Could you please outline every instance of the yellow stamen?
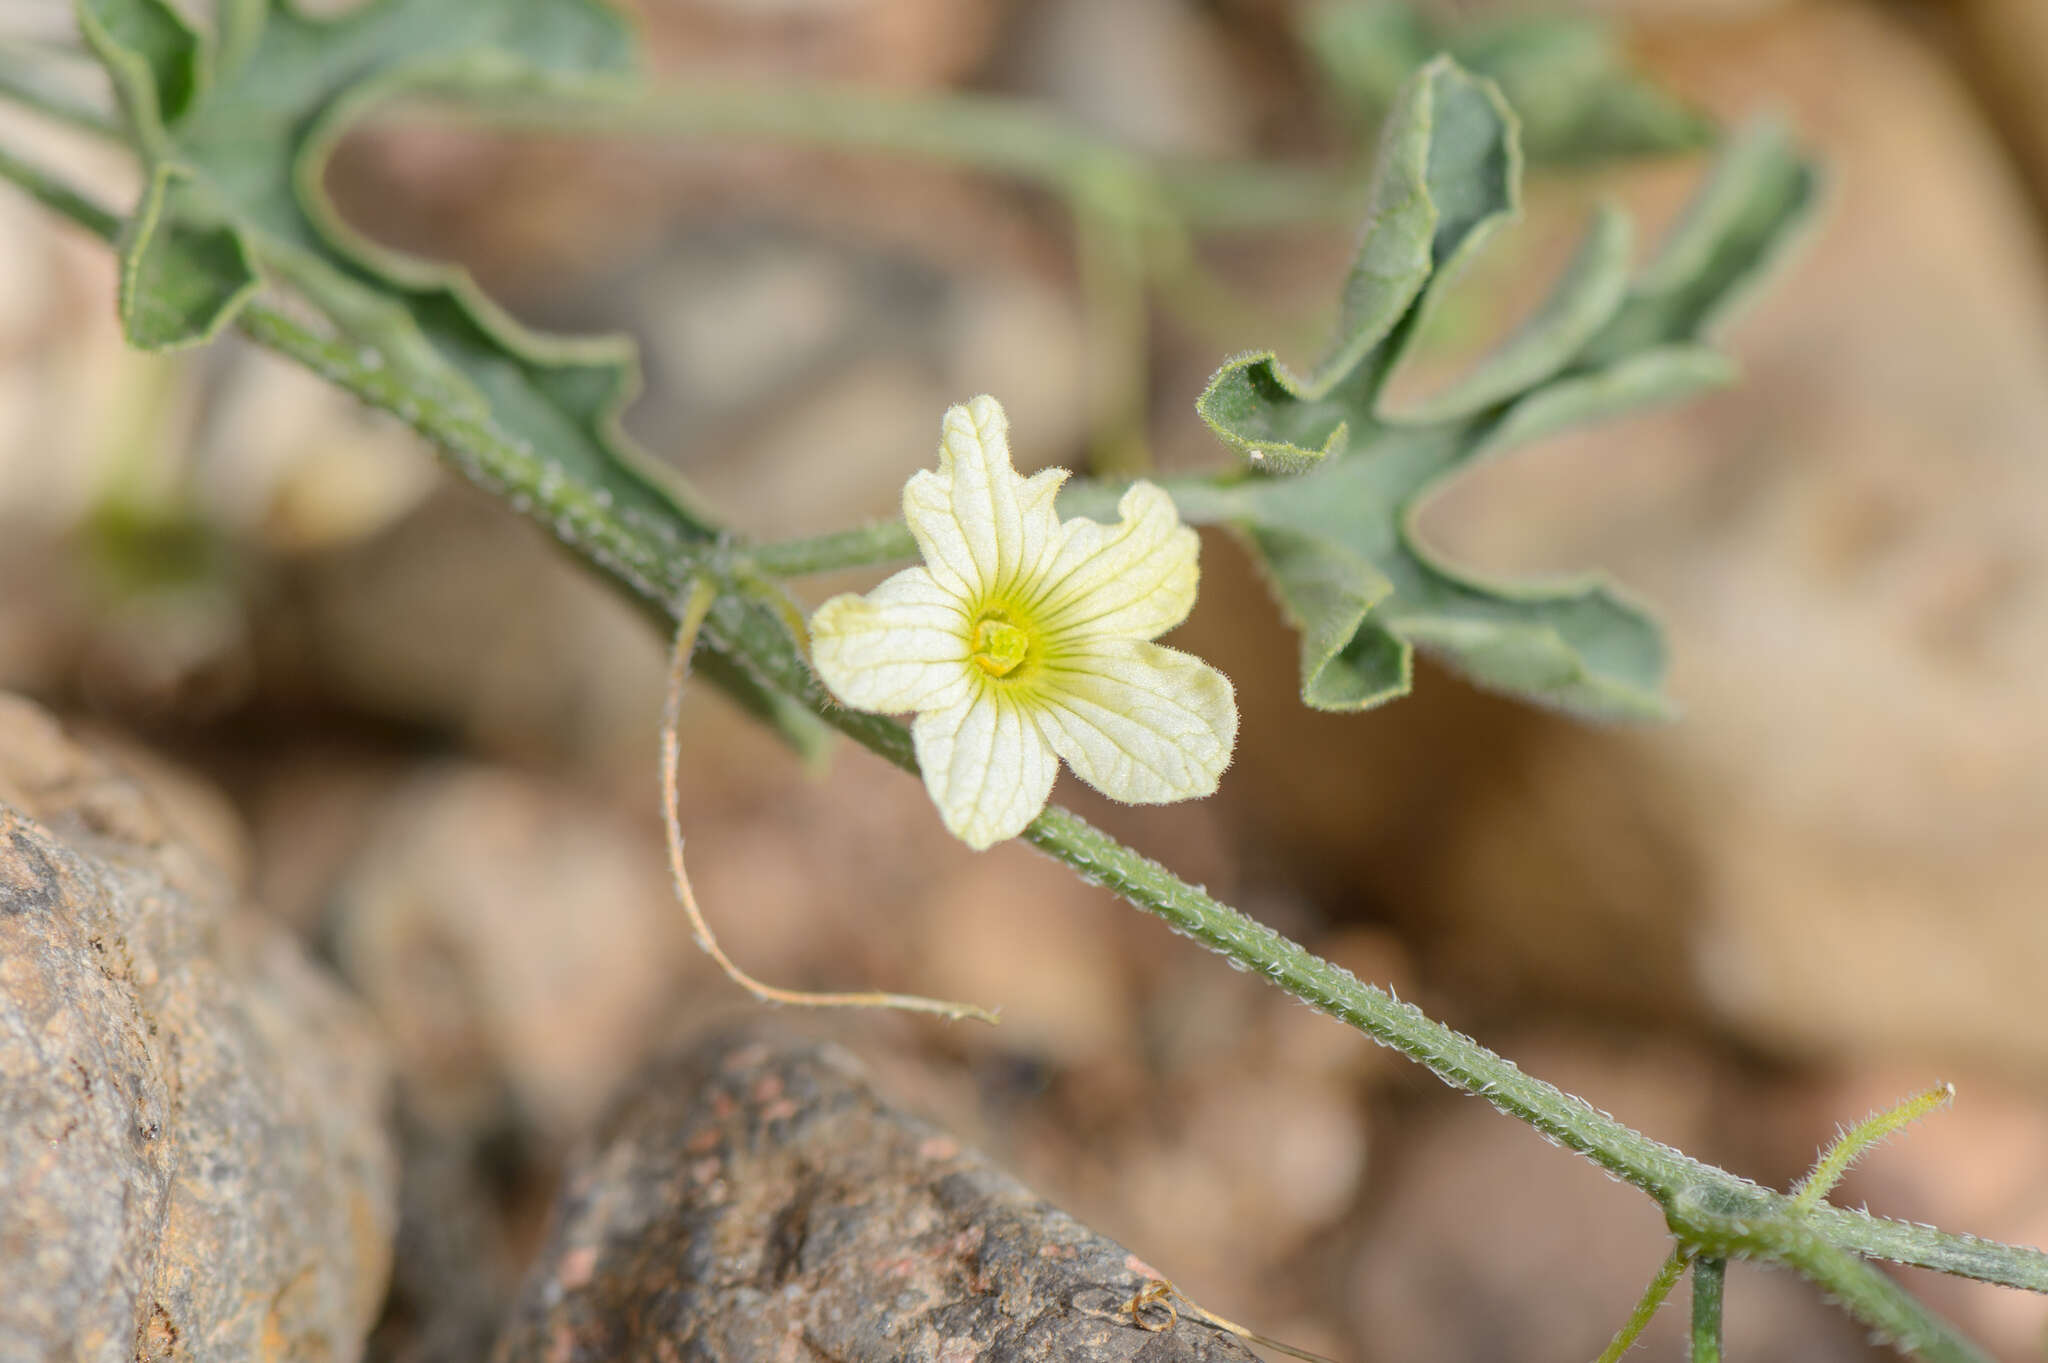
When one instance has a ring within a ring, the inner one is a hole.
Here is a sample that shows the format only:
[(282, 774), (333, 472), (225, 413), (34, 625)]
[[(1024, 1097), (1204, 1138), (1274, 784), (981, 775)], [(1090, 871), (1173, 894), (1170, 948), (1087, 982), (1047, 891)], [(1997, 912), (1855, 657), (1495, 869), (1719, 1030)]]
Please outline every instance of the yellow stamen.
[(1004, 620), (992, 617), (983, 619), (975, 626), (972, 661), (987, 674), (996, 677), (1004, 677), (1016, 670), (1024, 661), (1029, 651), (1030, 637), (1024, 630)]

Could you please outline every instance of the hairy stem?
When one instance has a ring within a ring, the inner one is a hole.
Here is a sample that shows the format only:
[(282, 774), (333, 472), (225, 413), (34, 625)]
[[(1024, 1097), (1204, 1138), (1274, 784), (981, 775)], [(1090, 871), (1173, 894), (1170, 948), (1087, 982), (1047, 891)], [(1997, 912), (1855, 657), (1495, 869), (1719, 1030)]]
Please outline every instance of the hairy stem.
[[(716, 82), (654, 88), (634, 82), (579, 80), (510, 94), (498, 87), (433, 89), (432, 94), (460, 93), (453, 117), (554, 134), (752, 137), (798, 145), (899, 156), (1022, 181), (1063, 198), (1073, 222), (1090, 366), (1089, 401), (1095, 471), (1129, 475), (1149, 466), (1143, 417), (1152, 285), (1170, 283), (1163, 300), (1185, 319), (1210, 324), (1247, 321), (1257, 310), (1204, 268), (1188, 239), (1194, 229), (1227, 230), (1336, 217), (1350, 211), (1359, 185), (1343, 176), (1264, 164), (1172, 163), (1138, 153), (1021, 101), (986, 95), (909, 93), (851, 86)], [(1258, 329), (1270, 331), (1278, 319), (1261, 319)]]
[[(1905, 1346), (1939, 1360), (1975, 1360), (1977, 1353), (1894, 1283), (1855, 1256), (1871, 1255), (2017, 1287), (2048, 1292), (2048, 1254), (1877, 1218), (1823, 1203), (1800, 1211), (1789, 1198), (1681, 1154), (1515, 1066), (1512, 1062), (1227, 906), (1062, 808), (1047, 809), (1023, 834), (1032, 845), (1327, 1014), (1345, 1021), (1643, 1190), (1659, 1202), (1683, 1249), (1706, 1256), (1749, 1255), (1786, 1263), (1821, 1285), (1858, 1316)], [(718, 561), (726, 551), (714, 528), (677, 516), (674, 524), (655, 526), (646, 515), (621, 515), (603, 489), (571, 476), (541, 453), (506, 439), (486, 418), (429, 402), (344, 335), (324, 336), (286, 311), (253, 301), (239, 314), (243, 332), (409, 425), (437, 446), (457, 473), (513, 502), (591, 567), (671, 625), (680, 619), (693, 582), (709, 573), (721, 589), (703, 623), (706, 672), (739, 692), (808, 712), (906, 770), (916, 769), (908, 732), (894, 720), (849, 712), (835, 705), (810, 671), (779, 603), (763, 601), (759, 581)], [(0, 151), (0, 176), (14, 180), (40, 201), (111, 242), (119, 235), (120, 219), (37, 168)], [(1190, 518), (1229, 520), (1231, 488), (1204, 485), (1188, 490)], [(1099, 514), (1115, 502), (1116, 486), (1074, 487), (1075, 511)]]
[(40, 167), (17, 157), (0, 145), (0, 177), (12, 181), (37, 201), (110, 244), (116, 241), (124, 224), (122, 218)]
[(1076, 201), (1076, 240), (1088, 353), (1097, 358), (1088, 375), (1093, 441), (1091, 468), (1098, 475), (1136, 475), (1151, 466), (1145, 424), (1149, 322), (1146, 298), (1146, 234), (1142, 204), (1115, 205), (1114, 197), (1099, 194)]
[(1722, 1324), (1726, 1261), (1719, 1258), (1700, 1258), (1694, 1262), (1692, 1274), (1692, 1302), (1689, 1363), (1722, 1363)]
[(446, 116), (545, 133), (757, 138), (828, 148), (909, 157), (1034, 183), (1078, 201), (1093, 198), (1099, 188), (1143, 195), (1188, 225), (1237, 230), (1346, 216), (1359, 186), (1329, 172), (1251, 163), (1160, 163), (1022, 101), (991, 95), (910, 93), (847, 85), (701, 81), (655, 89), (637, 83), (579, 80), (557, 89), (464, 88)]
[(1209, 896), (1060, 806), (1051, 806), (1026, 828), (1023, 839), (1215, 951), (1262, 974), (1300, 1000), (1351, 1025), (1422, 1064), (1452, 1086), (1477, 1095), (1659, 1198), (1716, 1172), (1517, 1068), (1513, 1063), (1393, 996)]
[(1930, 1311), (1900, 1285), (1864, 1259), (1813, 1236), (1799, 1242), (1774, 1257), (1821, 1286), (1835, 1302), (1899, 1349), (1935, 1363), (1992, 1363), (1989, 1359), (1945, 1320)]
[(1954, 1085), (1943, 1083), (1908, 1098), (1893, 1107), (1870, 1115), (1842, 1133), (1836, 1141), (1824, 1152), (1811, 1173), (1793, 1191), (1793, 1208), (1803, 1213), (1817, 1206), (1864, 1153), (1911, 1123), (1954, 1100)]
[(1689, 1262), (1687, 1252), (1680, 1246), (1667, 1257), (1622, 1326), (1594, 1363), (1617, 1363), (1635, 1344), (1665, 1301)]
[[(743, 554), (756, 571), (771, 577), (790, 577), (915, 559), (919, 550), (907, 523), (897, 519), (816, 536), (749, 546)], [(1183, 520), (1193, 524), (1224, 524), (1237, 519), (1245, 512), (1231, 482), (1202, 477), (1181, 476), (1149, 479), (1170, 493)], [(1107, 522), (1117, 520), (1117, 500), (1130, 485), (1131, 479), (1095, 480), (1083, 479), (1070, 482), (1062, 492), (1058, 504), (1061, 516), (1084, 516)]]
[(823, 535), (754, 546), (747, 555), (759, 571), (775, 577), (798, 576), (859, 566), (906, 560), (917, 556), (916, 542), (905, 522), (898, 520), (880, 522)]
[(0, 44), (0, 99), (29, 109), (56, 122), (111, 140), (122, 139), (123, 131), (109, 114), (81, 100), (43, 73), (40, 65), (49, 58), (15, 53), (10, 45)]

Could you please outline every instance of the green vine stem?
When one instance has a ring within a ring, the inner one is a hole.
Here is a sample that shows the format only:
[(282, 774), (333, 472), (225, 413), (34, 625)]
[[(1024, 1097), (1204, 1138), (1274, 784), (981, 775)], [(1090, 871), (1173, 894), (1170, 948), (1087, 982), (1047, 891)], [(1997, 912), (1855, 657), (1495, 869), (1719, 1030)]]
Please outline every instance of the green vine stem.
[(435, 116), (545, 133), (760, 138), (846, 150), (907, 156), (1039, 184), (1078, 202), (1139, 196), (1181, 223), (1220, 230), (1242, 230), (1346, 216), (1354, 205), (1358, 184), (1327, 172), (1253, 163), (1184, 162), (1163, 165), (1015, 99), (973, 94), (920, 94), (824, 84), (702, 82), (653, 90), (634, 82), (597, 83), (580, 79), (558, 90), (524, 89), (511, 96), (486, 86), (445, 107), (435, 101)]
[(1696, 1260), (1693, 1265), (1690, 1349), (1690, 1363), (1722, 1363), (1722, 1326), (1726, 1263), (1724, 1259), (1708, 1257)]
[(116, 242), (124, 225), (122, 218), (58, 178), (0, 146), (0, 177), (12, 181), (40, 203), (111, 245)]
[(0, 39), (0, 97), (63, 124), (111, 141), (124, 140), (125, 132), (108, 113), (81, 100), (46, 74), (53, 61), (70, 54), (43, 45)]
[[(917, 544), (905, 521), (895, 519), (816, 536), (749, 546), (744, 555), (755, 570), (770, 577), (790, 577), (912, 560), (918, 556)], [(1231, 482), (1204, 477), (1165, 477), (1150, 479), (1170, 493), (1184, 521), (1196, 524), (1227, 523), (1246, 514)], [(1071, 481), (1061, 495), (1059, 505), (1062, 516), (1080, 515), (1107, 521), (1115, 519), (1115, 503), (1131, 483), (1128, 479)]]
[(1113, 192), (1095, 191), (1075, 200), (1076, 253), (1087, 334), (1084, 344), (1088, 354), (1097, 357), (1090, 379), (1090, 428), (1095, 434), (1092, 468), (1099, 474), (1138, 474), (1150, 467), (1145, 418), (1149, 323), (1146, 294), (1148, 239), (1159, 234), (1147, 221), (1143, 200), (1121, 203)]
[[(1681, 1249), (1704, 1257), (1752, 1256), (1782, 1262), (1808, 1277), (1876, 1330), (1934, 1360), (1978, 1360), (1980, 1353), (1860, 1256), (1881, 1257), (2013, 1287), (2048, 1292), (2048, 1254), (1883, 1219), (1823, 1203), (1801, 1212), (1791, 1198), (1684, 1155), (1515, 1066), (1512, 1062), (1225, 905), (1063, 808), (1047, 808), (1023, 835), (1032, 845), (1240, 965), (1422, 1064), (1453, 1087), (1480, 1097), (1651, 1195), (1661, 1206)], [(604, 489), (572, 476), (533, 450), (508, 442), (486, 419), (444, 406), (412, 388), (359, 344), (321, 334), (291, 313), (256, 300), (243, 307), (238, 322), (246, 334), (404, 422), (439, 448), (454, 471), (505, 498), (671, 628), (694, 578), (709, 573), (721, 589), (702, 631), (705, 671), (801, 707), (906, 771), (916, 769), (907, 731), (899, 722), (847, 711), (832, 703), (806, 664), (778, 604), (762, 600), (763, 583), (735, 569), (721, 538), (707, 540), (701, 528), (618, 512)], [(0, 151), (0, 174), (108, 242), (119, 236), (122, 220), (40, 169)], [(1076, 494), (1113, 499), (1113, 489), (1094, 484)], [(1227, 512), (1228, 487), (1203, 511)]]
[(1687, 1267), (1689, 1259), (1685, 1249), (1674, 1250), (1665, 1260), (1621, 1327), (1604, 1350), (1598, 1356), (1594, 1363), (1617, 1363), (1635, 1344), (1656, 1314)]
[(911, 158), (1036, 185), (1061, 197), (1071, 214), (1091, 367), (1089, 403), (1095, 469), (1104, 474), (1131, 474), (1148, 467), (1144, 425), (1150, 296), (1198, 331), (1224, 332), (1223, 319), (1240, 319), (1256, 309), (1203, 268), (1189, 238), (1195, 229), (1229, 230), (1334, 218), (1353, 209), (1360, 184), (1339, 174), (1272, 165), (1161, 161), (1136, 153), (1014, 99), (972, 94), (918, 94), (849, 86), (716, 82), (653, 89), (634, 82), (580, 80), (507, 94), (489, 83), (445, 109), (450, 119), (562, 135), (756, 138), (807, 146)]
[(1954, 1101), (1954, 1087), (1942, 1082), (1883, 1111), (1876, 1112), (1841, 1133), (1838, 1139), (1824, 1152), (1810, 1174), (1793, 1189), (1793, 1207), (1803, 1213), (1819, 1206), (1849, 1169), (1865, 1153), (1911, 1123)]
[(749, 548), (748, 557), (758, 570), (772, 577), (790, 577), (911, 559), (917, 555), (916, 543), (905, 521), (896, 519), (806, 538), (769, 543)]

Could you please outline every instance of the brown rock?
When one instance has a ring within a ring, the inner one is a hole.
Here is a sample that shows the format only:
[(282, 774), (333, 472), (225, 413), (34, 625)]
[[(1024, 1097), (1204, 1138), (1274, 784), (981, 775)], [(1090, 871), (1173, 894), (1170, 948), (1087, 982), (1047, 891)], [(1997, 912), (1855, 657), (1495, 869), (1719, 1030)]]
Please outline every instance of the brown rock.
[(0, 1080), (0, 1330), (10, 1358), (356, 1358), (382, 1294), (390, 1247), (393, 1159), (381, 1118), (386, 1083), (382, 1057), (359, 1012), (272, 921), (237, 906), (217, 867), (184, 843), (139, 786), (72, 743), (47, 715), (23, 702), (0, 697)]
[(1045, 1359), (1247, 1359), (1236, 1341), (1186, 1317), (1158, 1333), (1136, 1327), (1121, 1308), (1156, 1274), (1126, 1251), (1041, 1201), (943, 1132), (887, 1108), (842, 1050), (741, 1030), (718, 1035), (650, 1070), (569, 1178), (551, 1237), (496, 1353), (499, 1363), (621, 1358), (908, 1360), (924, 1363)]

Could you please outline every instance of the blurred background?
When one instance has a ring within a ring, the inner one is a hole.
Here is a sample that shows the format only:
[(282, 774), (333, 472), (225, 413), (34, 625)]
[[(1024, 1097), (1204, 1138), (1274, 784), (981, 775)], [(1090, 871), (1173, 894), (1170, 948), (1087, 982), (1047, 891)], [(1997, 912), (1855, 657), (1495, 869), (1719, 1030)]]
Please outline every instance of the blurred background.
[[(1603, 195), (1638, 212), (1646, 251), (1706, 166), (1714, 127), (1781, 113), (1826, 166), (1831, 202), (1806, 244), (1726, 338), (1746, 377), (1721, 395), (1514, 452), (1461, 482), (1428, 510), (1427, 535), (1459, 560), (1501, 572), (1608, 571), (1669, 624), (1681, 720), (1661, 728), (1593, 728), (1481, 693), (1424, 664), (1413, 697), (1362, 716), (1311, 714), (1296, 701), (1295, 646), (1230, 538), (1205, 536), (1203, 602), (1175, 640), (1233, 677), (1245, 712), (1237, 759), (1216, 801), (1124, 811), (1068, 781), (1056, 795), (1214, 892), (1649, 1133), (1755, 1179), (1784, 1187), (1842, 1122), (1945, 1078), (1958, 1103), (1867, 1159), (1837, 1200), (2007, 1240), (2048, 1243), (2048, 702), (2048, 7), (2034, 0), (1601, 0), (1577, 8), (1436, 0), (1399, 8), (1286, 0), (636, 0), (653, 71), (1001, 94), (1170, 163), (1271, 166), (1295, 196), (1218, 203), (1195, 232), (1197, 289), (1103, 272), (1043, 188), (903, 158), (730, 138), (562, 139), (393, 116), (343, 147), (330, 185), (351, 220), (383, 243), (465, 264), (515, 314), (552, 330), (626, 330), (642, 344), (646, 386), (626, 425), (736, 525), (781, 538), (889, 513), (949, 403), (990, 391), (1010, 410), (1020, 465), (1221, 467), (1192, 401), (1224, 355), (1261, 346), (1306, 363), (1332, 319), (1373, 119), (1406, 69), (1442, 44), (1500, 76), (1529, 121), (1528, 213), (1468, 276), (1438, 340), (1446, 366), (1528, 306)], [(380, 1017), (400, 1058), (408, 1179), (394, 1293), (373, 1357), (472, 1358), (535, 1243), (560, 1161), (654, 1046), (744, 1001), (693, 949), (662, 866), (654, 751), (665, 640), (510, 512), (445, 474), (412, 435), (237, 340), (167, 359), (128, 353), (115, 329), (109, 252), (0, 191), (0, 686), (40, 699), (146, 767), (192, 834), (334, 965)], [(945, 1123), (1223, 1315), (1340, 1360), (1591, 1358), (1666, 1252), (1648, 1200), (1015, 845), (976, 855), (946, 838), (918, 785), (849, 745), (812, 771), (707, 690), (686, 705), (683, 813), (699, 894), (733, 957), (777, 984), (910, 990), (1002, 1007), (999, 1030), (850, 1015), (798, 1021), (852, 1044), (900, 1101)], [(1728, 1324), (1733, 1357), (1849, 1361), (1880, 1353), (1800, 1281), (1735, 1266)], [(2006, 1360), (2048, 1354), (2048, 1303), (1917, 1273), (1912, 1285)], [(128, 201), (116, 157), (9, 111), (0, 131)], [(8, 21), (63, 32), (65, 6), (10, 0)], [(875, 573), (798, 584), (810, 605)], [(1675, 1311), (1649, 1348), (1678, 1357)]]

